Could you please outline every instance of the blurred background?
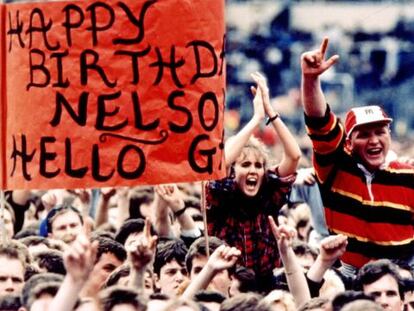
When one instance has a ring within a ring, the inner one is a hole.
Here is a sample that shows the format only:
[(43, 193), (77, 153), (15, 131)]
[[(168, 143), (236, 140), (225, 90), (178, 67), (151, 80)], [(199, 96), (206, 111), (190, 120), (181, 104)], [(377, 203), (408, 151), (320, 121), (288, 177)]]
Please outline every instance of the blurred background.
[[(251, 95), (249, 89), (251, 82), (250, 73), (254, 71), (262, 71), (268, 78), (273, 103), (291, 129), (298, 135), (298, 139), (304, 139), (303, 114), (300, 96), (300, 55), (305, 51), (318, 47), (323, 37), (328, 36), (330, 40), (328, 57), (334, 54), (340, 55), (340, 62), (323, 75), (323, 87), (328, 101), (334, 111), (341, 114), (353, 106), (372, 104), (381, 105), (394, 119), (392, 131), (397, 144), (395, 148), (397, 152), (412, 152), (411, 148), (414, 130), (414, 1), (286, 1), (264, 0), (226, 0), (227, 28), (227, 99), (226, 126), (228, 132), (237, 131), (252, 115)], [(270, 144), (274, 144), (273, 137), (264, 130), (259, 134)]]

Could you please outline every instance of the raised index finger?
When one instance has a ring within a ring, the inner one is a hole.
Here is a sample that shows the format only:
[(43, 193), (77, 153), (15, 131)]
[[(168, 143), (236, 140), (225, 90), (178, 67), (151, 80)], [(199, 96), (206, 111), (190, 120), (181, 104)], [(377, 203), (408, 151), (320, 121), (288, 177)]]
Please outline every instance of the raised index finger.
[(329, 41), (330, 40), (326, 37), (325, 37), (322, 42), (320, 47), (320, 51), (322, 56), (322, 58), (324, 58), (326, 53)]

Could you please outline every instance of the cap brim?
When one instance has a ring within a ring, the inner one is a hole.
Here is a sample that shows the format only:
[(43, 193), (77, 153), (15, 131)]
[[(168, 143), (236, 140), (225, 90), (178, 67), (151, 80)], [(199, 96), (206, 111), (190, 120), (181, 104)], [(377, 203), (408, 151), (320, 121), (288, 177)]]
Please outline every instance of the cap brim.
[(385, 124), (389, 124), (394, 120), (391, 118), (385, 118), (381, 120), (379, 120), (366, 122), (354, 125), (349, 132), (348, 134), (347, 132), (347, 137), (349, 137), (354, 130), (362, 126), (373, 124), (377, 124), (375, 123), (381, 124), (381, 123)]

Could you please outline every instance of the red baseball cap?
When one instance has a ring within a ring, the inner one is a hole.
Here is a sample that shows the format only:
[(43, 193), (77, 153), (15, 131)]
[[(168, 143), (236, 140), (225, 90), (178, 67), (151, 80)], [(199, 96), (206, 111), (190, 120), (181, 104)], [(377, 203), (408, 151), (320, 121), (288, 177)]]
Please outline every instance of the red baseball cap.
[(385, 123), (387, 124), (392, 122), (392, 118), (389, 118), (388, 116), (381, 107), (374, 105), (370, 106), (366, 106), (353, 108), (347, 113), (345, 121), (345, 129), (347, 137), (349, 137), (354, 129), (358, 126), (366, 124), (379, 123)]

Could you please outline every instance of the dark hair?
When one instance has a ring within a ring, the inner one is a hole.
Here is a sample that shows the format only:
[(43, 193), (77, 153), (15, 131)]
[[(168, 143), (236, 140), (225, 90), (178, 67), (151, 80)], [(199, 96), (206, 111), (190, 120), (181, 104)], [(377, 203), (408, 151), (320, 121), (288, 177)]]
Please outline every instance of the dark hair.
[(57, 216), (66, 212), (71, 211), (75, 212), (79, 217), (80, 219), (81, 224), (83, 224), (83, 218), (79, 210), (73, 206), (69, 204), (64, 204), (56, 206), (49, 211), (46, 218), (46, 225), (47, 233), (51, 233), (52, 231), (52, 226), (53, 222)]
[(113, 271), (111, 273), (106, 280), (104, 285), (103, 288), (107, 288), (111, 286), (117, 285), (119, 281), (122, 277), (126, 277), (130, 275), (131, 269), (130, 265), (128, 264), (124, 264), (120, 266)]
[(178, 263), (184, 265), (185, 260), (188, 250), (183, 241), (179, 239), (175, 239), (173, 240), (169, 240), (164, 242), (158, 243), (154, 263), (153, 265), (155, 274), (159, 275), (162, 267), (166, 264), (174, 260)]
[(117, 231), (116, 227), (114, 225), (107, 222), (104, 223), (98, 226), (95, 230), (96, 231), (106, 232), (114, 236), (111, 237), (114, 239), (115, 239), (115, 235)]
[(123, 304), (127, 304), (131, 305), (138, 311), (146, 311), (146, 303), (143, 297), (139, 296), (138, 292), (130, 288), (115, 286), (104, 290), (99, 294), (99, 300), (103, 311), (111, 311), (116, 305)]
[(39, 274), (40, 272), (40, 271), (35, 265), (31, 264), (28, 264), (25, 269), (25, 273), (24, 277), (25, 281), (26, 281), (35, 275)]
[(57, 282), (62, 282), (64, 277), (62, 275), (53, 273), (41, 273), (43, 274), (38, 274), (31, 277), (30, 279), (26, 280), (26, 281), (23, 287), (21, 295), (22, 301), (22, 305), (26, 307), (26, 309), (28, 305), (28, 301), (32, 291), (37, 285), (42, 283)]
[(0, 245), (0, 256), (3, 256), (9, 259), (12, 259), (19, 260), (25, 270), (26, 266), (30, 261), (30, 256), (28, 252), (27, 247), (23, 244), (18, 242), (14, 240), (13, 240), (8, 243), (4, 245)]
[(139, 218), (140, 219), (130, 219), (125, 221), (119, 229), (115, 236), (115, 240), (120, 243), (124, 245), (129, 235), (133, 233), (138, 233), (143, 231), (145, 225), (145, 221), (143, 219)]
[(30, 291), (28, 299), (25, 306), (28, 310), (30, 310), (32, 305), (35, 301), (35, 300), (39, 298), (43, 295), (45, 294), (49, 294), (50, 296), (54, 297), (57, 293), (61, 284), (61, 282), (49, 282), (45, 283), (42, 283), (38, 284)]
[(361, 291), (349, 290), (346, 291), (338, 294), (334, 297), (334, 298), (331, 303), (332, 307), (332, 311), (339, 311), (347, 304), (355, 300), (359, 300), (361, 299), (374, 301), (374, 299), (370, 296)]
[(154, 292), (149, 295), (149, 299), (152, 300), (159, 300), (166, 301), (170, 299), (170, 296), (166, 295), (168, 294), (158, 292)]
[(284, 268), (279, 268), (275, 270), (273, 281), (274, 279), (274, 285), (273, 289), (275, 289), (287, 291), (289, 292), (289, 287), (287, 283), (287, 280)]
[(205, 290), (201, 290), (194, 295), (194, 300), (198, 302), (213, 302), (221, 304), (226, 298), (223, 294), (217, 291)]
[(294, 250), (295, 255), (299, 256), (308, 255), (308, 254), (312, 256), (314, 260), (315, 259), (316, 259), (318, 255), (318, 251), (311, 247), (310, 245), (303, 241), (297, 240), (295, 240), (292, 246), (293, 252)]
[[(188, 273), (190, 273), (192, 268), (192, 263), (194, 258), (200, 256), (207, 256), (207, 250), (206, 241), (204, 237), (200, 237), (192, 243), (188, 251), (187, 255), (185, 259), (186, 266)], [(211, 254), (213, 253), (215, 249), (224, 244), (225, 244), (225, 242), (216, 237), (212, 236), (210, 237), (209, 238), (209, 253)]]
[(127, 256), (126, 250), (125, 249), (122, 244), (119, 243), (114, 240), (108, 238), (102, 237), (97, 237), (91, 240), (96, 241), (94, 240), (98, 241), (98, 247), (96, 259), (96, 262), (98, 262), (103, 254), (106, 253), (110, 253), (114, 254), (116, 258), (122, 262), (126, 260)]
[(22, 306), (20, 296), (21, 295), (11, 294), (9, 295), (0, 296), (0, 310), (5, 311), (18, 311), (21, 306)]
[(19, 241), (28, 247), (43, 244), (49, 247), (49, 241), (47, 238), (36, 235), (37, 236), (28, 236), (20, 238)]
[(26, 226), (14, 235), (14, 239), (20, 240), (24, 238), (31, 237), (38, 237), (39, 235), (39, 226), (40, 222), (36, 222), (36, 223)]
[(258, 290), (256, 279), (256, 275), (254, 271), (243, 266), (237, 266), (232, 276), (232, 277), (238, 280), (240, 284), (239, 289), (240, 292), (257, 292)]
[(184, 199), (185, 207), (189, 207), (194, 208), (199, 210), (201, 209), (200, 198), (198, 198), (193, 196), (189, 196)]
[(56, 273), (58, 274), (65, 275), (66, 273), (66, 269), (64, 265), (63, 257), (63, 253), (59, 251), (50, 249), (44, 251), (36, 252), (33, 256), (33, 261), (38, 263), (39, 268), (44, 269), (48, 272)]
[(100, 230), (96, 230), (91, 233), (91, 239), (93, 240), (99, 237), (110, 238), (108, 239), (115, 240), (115, 234), (109, 231)]
[(140, 210), (141, 205), (144, 204), (148, 204), (152, 202), (154, 198), (154, 192), (153, 187), (149, 186), (141, 186), (133, 188), (130, 190), (129, 209), (129, 214), (131, 219), (140, 218), (144, 217), (143, 216)]
[(404, 297), (404, 284), (399, 274), (397, 266), (387, 259), (380, 259), (375, 261), (369, 262), (362, 267), (358, 272), (355, 281), (355, 289), (363, 291), (363, 286), (371, 284), (375, 282), (384, 276), (389, 275), (394, 278), (398, 285), (399, 295), (402, 300)]

